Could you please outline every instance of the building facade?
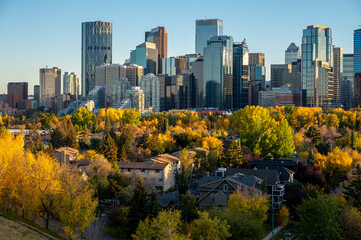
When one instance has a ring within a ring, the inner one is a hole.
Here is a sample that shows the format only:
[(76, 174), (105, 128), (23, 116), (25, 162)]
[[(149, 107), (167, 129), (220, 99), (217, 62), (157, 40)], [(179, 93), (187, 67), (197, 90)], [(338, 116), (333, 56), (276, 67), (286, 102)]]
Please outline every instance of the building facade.
[(301, 58), (300, 55), (300, 50), (296, 43), (291, 43), (287, 49), (285, 51), (285, 64), (290, 64), (290, 66), (293, 62), (297, 62), (297, 60)]
[(153, 112), (159, 112), (160, 110), (160, 105), (159, 86), (159, 82), (158, 77), (153, 74), (149, 74), (142, 76), (140, 83), (140, 88), (143, 90), (145, 99), (144, 103), (144, 107), (148, 109), (151, 107)]
[(167, 32), (164, 26), (158, 26), (158, 27), (151, 29), (151, 31), (145, 33), (145, 42), (148, 42), (155, 43), (158, 51), (158, 70), (157, 74), (163, 72), (162, 69), (162, 60), (163, 58), (167, 58), (167, 49), (168, 45), (167, 42), (168, 37)]
[(265, 58), (265, 54), (263, 53), (250, 53), (249, 56), (249, 76), (250, 82), (254, 82), (258, 87), (259, 85), (260, 90), (265, 90), (266, 86), (266, 75)]
[(356, 29), (354, 32), (354, 74), (359, 73), (361, 73), (361, 27), (360, 29)]
[(201, 54), (202, 54), (205, 47), (207, 47), (207, 41), (213, 36), (219, 36), (223, 35), (223, 20), (219, 19), (199, 19), (201, 20), (196, 20), (196, 27), (195, 32), (196, 30), (195, 43), (195, 52)]
[(354, 79), (353, 58), (353, 54), (343, 54), (343, 74), (341, 82), (341, 103), (343, 107), (347, 109), (352, 107), (353, 106), (354, 88)]
[(36, 103), (37, 107), (41, 106), (40, 105), (40, 85), (34, 85), (34, 90), (33, 88), (34, 97), (33, 95), (34, 100)]
[(233, 93), (233, 37), (229, 36), (215, 36), (210, 38), (204, 50), (203, 69), (203, 96), (205, 105), (204, 106), (209, 108), (228, 109), (232, 109)]
[(100, 66), (96, 66), (96, 75), (95, 73), (96, 86), (105, 86), (105, 91), (106, 101), (110, 103), (110, 98), (112, 91), (112, 87), (115, 82), (116, 81), (123, 77), (126, 77), (126, 66), (118, 64), (105, 64)]
[(51, 98), (55, 98), (57, 96), (61, 94), (61, 70), (56, 67), (52, 68), (44, 68), (40, 69), (40, 75), (39, 73), (40, 83), (40, 105), (49, 108), (51, 108)]
[(112, 64), (112, 23), (110, 22), (94, 21), (96, 22), (86, 22), (82, 23), (82, 35), (81, 68), (82, 96), (87, 96), (90, 91), (95, 88), (95, 75), (96, 67), (106, 63)]
[(19, 108), (19, 102), (24, 100), (28, 100), (28, 83), (26, 82), (9, 82), (8, 85), (8, 92), (7, 90), (8, 101), (9, 107), (14, 108)]
[(199, 58), (195, 61), (191, 62), (191, 67), (194, 79), (194, 94), (196, 99), (195, 100), (195, 108), (202, 108), (204, 104), (203, 101), (203, 57)]
[(343, 77), (343, 49), (334, 46), (333, 51), (333, 100), (333, 106), (338, 108), (341, 107), (341, 81)]
[(139, 86), (134, 86), (136, 87), (133, 87), (129, 90), (126, 91), (126, 98), (130, 99), (131, 103), (131, 108), (133, 108), (137, 111), (141, 112), (142, 114), (144, 111), (144, 94), (143, 90), (141, 90)]
[(126, 91), (131, 89), (131, 85), (129, 80), (128, 79), (124, 77), (120, 77), (120, 79), (116, 80), (113, 82), (112, 82), (110, 95), (108, 99), (108, 101), (110, 104), (110, 106), (114, 106), (112, 107), (119, 105), (127, 96)]
[(160, 60), (162, 60), (162, 74), (166, 74), (172, 76), (172, 75), (176, 75), (176, 58), (172, 57), (168, 58), (164, 58)]
[(245, 40), (241, 43), (237, 43), (233, 44), (233, 108), (237, 109), (245, 107), (248, 103), (248, 99), (249, 77), (249, 50)]
[(314, 99), (315, 85), (318, 85), (314, 82), (317, 78), (313, 75), (309, 73), (316, 73), (314, 70), (314, 64), (315, 60), (327, 62), (329, 64), (329, 68), (333, 68), (333, 57), (332, 34), (331, 29), (326, 26), (311, 25), (304, 29), (303, 33), (301, 49), (302, 53), (302, 100), (304, 106), (315, 106), (312, 104), (315, 104)]
[(77, 74), (73, 72), (69, 73), (70, 72), (65, 72), (63, 76), (63, 94), (67, 94), (74, 95), (76, 99), (79, 95), (79, 78)]
[(144, 67), (144, 74), (152, 73), (156, 75), (158, 74), (158, 51), (155, 43), (148, 42), (144, 42), (136, 47), (136, 49), (131, 51), (130, 60), (130, 64), (136, 64), (141, 66)]

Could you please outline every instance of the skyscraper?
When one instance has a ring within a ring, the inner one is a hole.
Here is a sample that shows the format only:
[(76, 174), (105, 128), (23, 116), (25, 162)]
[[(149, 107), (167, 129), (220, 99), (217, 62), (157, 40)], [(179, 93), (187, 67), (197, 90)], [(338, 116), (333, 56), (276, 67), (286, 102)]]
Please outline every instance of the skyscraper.
[(237, 109), (245, 107), (248, 103), (248, 98), (249, 76), (249, 50), (245, 40), (241, 43), (234, 43), (233, 46), (233, 108)]
[(195, 105), (194, 107), (198, 108), (202, 108), (203, 106), (203, 57), (201, 57), (197, 59), (197, 60), (190, 63), (191, 65), (192, 72), (194, 77), (194, 89), (195, 101)]
[(36, 102), (37, 107), (41, 106), (40, 105), (40, 85), (34, 85), (34, 92), (33, 90), (34, 94), (34, 99)]
[(87, 96), (90, 91), (95, 88), (95, 67), (101, 65), (105, 63), (112, 63), (112, 23), (110, 22), (94, 21), (96, 22), (86, 22), (82, 23), (82, 50), (81, 55), (82, 61), (81, 66), (82, 70), (81, 74), (82, 90), (82, 96)]
[(343, 77), (341, 81), (341, 102), (346, 109), (347, 109), (353, 106), (354, 88), (354, 79), (353, 58), (353, 54), (344, 54), (343, 57)]
[(155, 43), (148, 42), (144, 42), (136, 47), (136, 49), (131, 51), (130, 58), (130, 64), (136, 64), (144, 67), (144, 74), (152, 73), (156, 75), (158, 74), (158, 51)]
[(333, 56), (332, 36), (331, 29), (325, 26), (312, 25), (303, 30), (302, 45), (301, 47), (302, 49), (302, 100), (304, 106), (314, 106), (314, 102), (315, 96), (313, 95), (314, 91), (315, 83), (310, 83), (310, 81), (315, 81), (316, 77), (309, 74), (311, 72), (313, 64), (316, 60), (320, 61), (324, 61), (330, 64), (328, 67), (333, 68)]
[(75, 96), (75, 98), (78, 98), (79, 94), (79, 78), (77, 74), (73, 72), (69, 73), (70, 72), (65, 72), (63, 76), (63, 93), (66, 94), (70, 94)]
[(287, 83), (290, 83), (291, 78), (290, 80), (292, 69), (292, 65), (290, 64), (272, 64), (271, 67), (271, 87), (274, 88), (279, 88), (283, 85)]
[(131, 108), (133, 108), (137, 111), (140, 111), (142, 114), (144, 111), (144, 94), (143, 90), (141, 90), (139, 86), (135, 86), (131, 88), (132, 89), (126, 91), (126, 95), (128, 99), (129, 98), (131, 102)]
[(361, 73), (361, 28), (354, 31), (354, 74), (357, 73)]
[(125, 66), (126, 68), (126, 77), (129, 81), (131, 85), (132, 86), (139, 86), (140, 84), (141, 77), (144, 75), (144, 67), (134, 64), (130, 64)]
[(158, 77), (153, 74), (148, 74), (143, 76), (142, 75), (140, 82), (140, 88), (143, 90), (145, 99), (144, 103), (144, 107), (147, 108), (152, 107), (153, 112), (159, 112), (160, 108), (159, 84), (159, 82)]
[(249, 76), (250, 82), (254, 82), (259, 88), (261, 90), (265, 90), (266, 86), (266, 75), (265, 58), (265, 54), (263, 53), (250, 53), (249, 56)]
[(285, 64), (292, 64), (292, 62), (297, 62), (297, 59), (300, 59), (300, 52), (299, 48), (295, 43), (291, 43), (285, 52)]
[(341, 107), (341, 82), (343, 74), (343, 49), (334, 46), (333, 49), (333, 98), (333, 106), (336, 107)]
[(109, 100), (112, 90), (112, 86), (114, 82), (118, 80), (122, 77), (126, 77), (126, 73), (125, 66), (118, 64), (104, 64), (106, 65), (97, 66), (96, 69), (96, 85), (105, 86), (105, 91), (106, 101), (110, 101)]
[(176, 75), (176, 59), (173, 57), (169, 57), (171, 58), (163, 58), (162, 61), (162, 70), (161, 74), (167, 74), (171, 76), (172, 75)]
[(162, 60), (163, 58), (167, 58), (167, 32), (164, 26), (158, 26), (158, 27), (151, 29), (151, 31), (145, 33), (145, 42), (151, 42), (156, 44), (156, 47), (158, 51), (158, 70), (157, 74), (162, 72)]
[(9, 107), (13, 108), (17, 108), (19, 107), (18, 104), (20, 101), (27, 100), (28, 98), (28, 83), (26, 82), (9, 82), (8, 85), (8, 99)]
[(210, 40), (210, 37), (223, 35), (223, 21), (219, 19), (202, 19), (200, 20), (196, 20), (196, 27), (195, 32), (196, 30), (195, 43), (195, 49), (196, 53), (203, 53), (204, 47), (207, 47), (207, 41)]
[(205, 107), (210, 107), (222, 109), (232, 109), (233, 93), (233, 45), (233, 36), (215, 36), (210, 38), (204, 51), (203, 70), (203, 94)]
[(61, 70), (56, 67), (52, 68), (44, 68), (40, 69), (39, 79), (40, 83), (40, 106), (42, 106), (50, 108), (52, 107), (51, 100), (53, 98), (60, 95), (61, 93)]

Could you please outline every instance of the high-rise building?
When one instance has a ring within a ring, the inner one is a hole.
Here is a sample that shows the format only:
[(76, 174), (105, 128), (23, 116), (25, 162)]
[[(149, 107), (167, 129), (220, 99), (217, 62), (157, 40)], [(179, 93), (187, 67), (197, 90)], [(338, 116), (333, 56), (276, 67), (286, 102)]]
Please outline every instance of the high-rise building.
[(170, 110), (168, 109), (167, 100), (167, 88), (169, 89), (171, 85), (172, 81), (172, 80), (171, 76), (165, 75), (158, 75), (159, 87), (160, 108), (160, 112)]
[(203, 57), (201, 57), (196, 60), (192, 62), (191, 63), (191, 67), (194, 78), (194, 87), (195, 105), (194, 107), (197, 108), (202, 108), (204, 104), (203, 101)]
[(56, 68), (58, 67), (54, 67), (52, 68), (44, 68), (40, 69), (39, 79), (40, 81), (40, 106), (42, 106), (50, 108), (52, 107), (51, 100), (53, 98), (61, 94), (61, 69)]
[(14, 108), (19, 108), (18, 104), (19, 102), (24, 100), (28, 100), (28, 83), (26, 82), (9, 82), (8, 85), (8, 92), (7, 92), (9, 107)]
[(111, 106), (115, 106), (122, 102), (126, 97), (126, 91), (131, 89), (131, 85), (127, 78), (123, 77), (119, 77), (121, 78), (112, 82), (110, 95), (108, 99), (108, 102), (109, 100)]
[(144, 74), (144, 67), (134, 64), (130, 64), (126, 66), (126, 77), (129, 81), (131, 86), (139, 86), (140, 84), (140, 80), (141, 78)]
[(301, 53), (302, 61), (302, 100), (304, 106), (311, 106), (307, 104), (314, 106), (314, 93), (315, 91), (314, 86), (318, 84), (314, 83), (310, 83), (310, 81), (314, 81), (318, 78), (310, 74), (311, 70), (314, 74), (313, 67), (315, 61), (324, 61), (328, 63), (330, 68), (334, 67), (333, 66), (333, 56), (332, 36), (331, 29), (326, 26), (312, 25), (303, 30), (302, 45), (302, 55)]
[(334, 86), (333, 93), (333, 106), (336, 107), (341, 107), (341, 81), (343, 77), (343, 49), (334, 46), (333, 49), (333, 88)]
[(353, 54), (344, 54), (343, 57), (343, 74), (341, 82), (341, 103), (345, 109), (349, 109), (353, 106), (353, 102), (354, 90), (353, 91), (354, 83), (354, 79), (353, 58)]
[(265, 58), (265, 54), (263, 53), (250, 53), (249, 56), (249, 78), (250, 82), (254, 82), (259, 88), (261, 90), (265, 90), (266, 86), (266, 75)]
[(191, 69), (191, 64), (192, 62), (198, 60), (201, 56), (202, 58), (203, 54), (184, 54), (186, 55), (176, 57), (176, 74), (179, 74), (183, 72), (184, 71), (190, 71)]
[(39, 107), (40, 105), (40, 85), (34, 85), (34, 91), (33, 89), (34, 95), (34, 101), (36, 101), (36, 106)]
[(144, 94), (143, 90), (141, 90), (139, 86), (135, 86), (125, 92), (128, 99), (130, 99), (131, 103), (131, 108), (133, 108), (137, 111), (140, 111), (142, 114), (144, 111)]
[(105, 63), (112, 64), (112, 23), (110, 22), (94, 21), (96, 22), (86, 22), (82, 23), (82, 48), (81, 57), (82, 61), (81, 66), (82, 70), (81, 74), (82, 90), (82, 96), (87, 96), (90, 91), (95, 88), (95, 68)]
[(140, 83), (140, 88), (143, 90), (145, 98), (144, 107), (148, 109), (152, 107), (153, 112), (159, 112), (160, 108), (159, 84), (159, 82), (158, 77), (153, 74), (148, 74), (143, 76), (142, 77)]
[(300, 50), (296, 43), (291, 43), (287, 49), (285, 51), (285, 64), (290, 64), (290, 66), (293, 62), (297, 62), (297, 59), (300, 59)]
[(172, 75), (176, 75), (176, 58), (172, 57), (168, 58), (163, 58), (162, 61), (162, 74)]
[(359, 73), (361, 73), (361, 28), (359, 29), (354, 30), (354, 74)]
[(313, 61), (310, 70), (307, 74), (307, 102), (307, 106), (312, 107), (317, 107), (328, 108), (332, 107), (333, 103), (333, 73), (329, 63), (328, 62), (316, 60), (317, 61)]
[(164, 72), (162, 70), (162, 60), (163, 58), (167, 58), (167, 32), (165, 28), (165, 27), (158, 26), (158, 27), (151, 29), (151, 31), (145, 33), (145, 42), (151, 42), (156, 44), (156, 48), (158, 49), (158, 72), (160, 73)]
[(207, 41), (213, 36), (219, 36), (223, 35), (223, 20), (217, 19), (199, 19), (201, 20), (196, 20), (195, 49), (196, 53), (203, 53), (205, 47), (207, 47)]
[(79, 78), (77, 74), (73, 72), (69, 73), (70, 72), (65, 72), (63, 76), (63, 93), (66, 94), (74, 95), (76, 99), (79, 95)]
[(354, 107), (357, 108), (361, 107), (361, 73), (355, 73), (354, 78)]
[(136, 49), (131, 51), (130, 58), (130, 64), (136, 64), (144, 67), (144, 74), (152, 73), (156, 75), (158, 74), (158, 51), (155, 43), (148, 42), (144, 42), (136, 47)]
[(248, 103), (249, 74), (249, 50), (245, 40), (241, 43), (234, 43), (233, 46), (233, 108), (237, 109), (245, 107)]
[(104, 64), (106, 65), (96, 66), (96, 72), (95, 76), (96, 81), (95, 81), (97, 86), (100, 85), (105, 86), (105, 91), (106, 101), (110, 101), (110, 97), (112, 90), (112, 86), (114, 82), (118, 80), (122, 77), (126, 77), (126, 68), (124, 65), (116, 64)]
[(232, 109), (233, 93), (233, 36), (215, 36), (210, 38), (204, 50), (203, 71), (203, 94), (205, 107), (209, 107), (221, 109)]
[(274, 88), (279, 88), (283, 85), (287, 83), (289, 83), (292, 70), (292, 65), (290, 64), (271, 64), (271, 87)]

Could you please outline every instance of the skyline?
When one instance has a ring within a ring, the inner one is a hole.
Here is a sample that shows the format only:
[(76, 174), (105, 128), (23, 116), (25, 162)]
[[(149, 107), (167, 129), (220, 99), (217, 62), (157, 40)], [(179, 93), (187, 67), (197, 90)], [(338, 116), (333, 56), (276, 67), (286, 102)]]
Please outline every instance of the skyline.
[[(233, 36), (235, 42), (242, 42), (245, 37), (251, 53), (256, 52), (263, 52), (266, 56), (267, 80), (270, 80), (270, 64), (277, 64), (284, 63), (284, 52), (292, 41), (301, 46), (302, 32), (309, 25), (325, 25), (331, 28), (334, 45), (342, 48), (345, 54), (353, 52), (353, 31), (358, 28), (361, 23), (361, 15), (357, 13), (361, 8), (361, 3), (356, 0), (345, 1), (341, 3), (337, 1), (327, 1), (317, 2), (305, 1), (303, 5), (312, 4), (312, 9), (307, 8), (307, 13), (312, 16), (303, 15), (303, 7), (289, 5), (288, 1), (279, 1), (275, 3), (261, 1), (256, 4), (248, 2), (227, 1), (222, 11), (214, 7), (215, 1), (207, 1), (207, 5), (198, 2), (184, 1), (184, 5), (169, 4), (165, 1), (160, 1), (152, 6), (141, 0), (136, 6), (128, 1), (123, 3), (111, 1), (101, 6), (95, 1), (79, 1), (72, 3), (65, 1), (60, 5), (43, 1), (30, 2), (22, 1), (4, 1), (0, 2), (0, 75), (0, 93), (7, 93), (7, 82), (29, 82), (29, 94), (33, 93), (33, 85), (39, 84), (39, 69), (45, 67), (59, 67), (63, 72), (76, 72), (80, 77), (81, 73), (81, 23), (89, 21), (109, 21), (113, 23), (113, 63), (123, 64), (125, 59), (129, 58), (131, 50), (144, 41), (144, 33), (150, 29), (159, 26), (164, 26), (168, 33), (168, 58), (195, 52), (195, 19), (218, 18), (223, 20), (224, 35)], [(313, 8), (317, 10), (321, 9), (318, 15), (312, 13)], [(237, 11), (237, 6), (247, 10)], [(56, 8), (56, 12), (47, 10)], [(257, 11), (262, 14), (253, 14)]]

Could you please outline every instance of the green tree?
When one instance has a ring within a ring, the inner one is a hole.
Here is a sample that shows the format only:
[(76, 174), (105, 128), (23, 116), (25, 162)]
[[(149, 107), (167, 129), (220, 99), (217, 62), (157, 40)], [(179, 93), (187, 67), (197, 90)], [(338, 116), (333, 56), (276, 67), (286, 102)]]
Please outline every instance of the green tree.
[(199, 218), (195, 220), (191, 223), (190, 228), (191, 239), (196, 240), (223, 240), (229, 238), (232, 234), (228, 231), (230, 227), (225, 220), (220, 220), (217, 216), (213, 219), (210, 218), (208, 213), (205, 211), (201, 213), (199, 213)]
[(115, 142), (109, 131), (106, 134), (106, 135), (103, 140), (103, 143), (101, 144), (102, 152), (107, 159), (111, 162), (116, 162), (117, 160), (117, 147)]
[(161, 206), (159, 202), (158, 197), (155, 191), (154, 190), (150, 193), (152, 194), (149, 194), (147, 203), (148, 215), (150, 218), (154, 218), (158, 216), (158, 215), (161, 210)]
[(238, 141), (233, 141), (228, 148), (223, 147), (223, 152), (221, 157), (220, 166), (227, 168), (238, 168), (242, 166), (244, 160), (242, 155), (242, 151), (239, 139)]
[(353, 205), (361, 211), (361, 167), (358, 167), (354, 176), (350, 183), (343, 188), (345, 188), (344, 195), (345, 196), (346, 200), (350, 201)]
[(313, 145), (316, 147), (322, 143), (323, 141), (320, 129), (315, 125), (313, 125), (309, 127), (306, 133), (306, 136), (311, 139)]
[(35, 146), (35, 151), (37, 152), (42, 151), (44, 150), (43, 143), (41, 137), (39, 133), (38, 132), (36, 137), (35, 144), (34, 148)]
[(198, 218), (198, 209), (196, 205), (197, 204), (197, 200), (196, 196), (192, 195), (191, 194), (189, 190), (188, 190), (186, 194), (181, 195), (180, 200), (180, 204), (182, 208), (182, 217), (186, 222), (190, 222), (195, 219)]
[(361, 213), (356, 208), (352, 207), (346, 207), (343, 211), (340, 216), (341, 228), (341, 234), (343, 238), (343, 239), (352, 240), (357, 240), (360, 238), (361, 234)]
[(80, 131), (84, 129), (84, 127), (91, 127), (92, 129), (94, 122), (93, 124), (94, 117), (93, 113), (91, 111), (84, 107), (80, 107), (72, 116), (71, 119), (77, 131)]
[(56, 127), (52, 129), (51, 136), (51, 142), (54, 148), (58, 148), (64, 146), (66, 146), (74, 148), (78, 148), (77, 135), (77, 133), (70, 119), (66, 117), (66, 118), (59, 122)]

